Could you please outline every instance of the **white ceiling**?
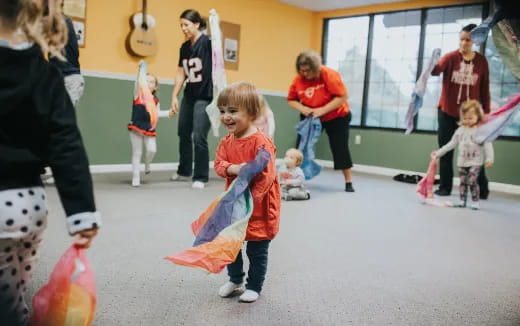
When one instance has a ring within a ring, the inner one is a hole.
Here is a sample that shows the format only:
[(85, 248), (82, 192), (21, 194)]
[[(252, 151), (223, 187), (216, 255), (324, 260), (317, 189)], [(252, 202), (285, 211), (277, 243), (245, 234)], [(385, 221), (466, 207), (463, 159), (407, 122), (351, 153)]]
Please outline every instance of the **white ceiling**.
[(278, 1), (294, 6), (314, 11), (323, 11), (356, 7), (371, 5), (376, 4), (396, 2), (401, 2), (404, 0), (278, 0)]

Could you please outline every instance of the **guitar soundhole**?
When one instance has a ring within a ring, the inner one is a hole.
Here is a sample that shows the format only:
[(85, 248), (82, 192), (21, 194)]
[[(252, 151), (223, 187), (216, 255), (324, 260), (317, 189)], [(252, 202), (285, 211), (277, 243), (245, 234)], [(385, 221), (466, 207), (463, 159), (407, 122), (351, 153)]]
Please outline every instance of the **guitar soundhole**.
[(143, 22), (141, 26), (146, 32), (148, 30), (148, 26), (146, 22)]

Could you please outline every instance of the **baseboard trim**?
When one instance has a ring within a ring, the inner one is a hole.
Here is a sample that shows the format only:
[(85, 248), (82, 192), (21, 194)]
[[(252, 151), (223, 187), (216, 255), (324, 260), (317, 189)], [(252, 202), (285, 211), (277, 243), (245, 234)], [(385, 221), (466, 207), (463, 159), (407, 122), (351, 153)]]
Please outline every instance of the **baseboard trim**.
[[(132, 164), (107, 164), (105, 165), (90, 165), (90, 171), (92, 174), (115, 173), (132, 172)], [(177, 169), (179, 163), (151, 163), (151, 167), (153, 171), (173, 171)], [(141, 171), (144, 171), (144, 166), (145, 165), (141, 164)]]
[[(132, 75), (131, 74), (108, 72), (103, 71), (87, 70), (83, 69), (82, 72), (83, 75), (89, 77), (101, 78), (108, 79), (130, 81), (134, 82), (136, 78), (136, 74)], [(287, 97), (287, 93), (282, 91), (270, 90), (258, 89), (259, 93), (269, 96)], [(166, 78), (159, 78), (159, 85), (174, 85), (175, 80)]]
[[(351, 169), (355, 172), (384, 176), (392, 177), (400, 173), (409, 174), (414, 174), (425, 175), (422, 172), (410, 171), (367, 165), (357, 164)], [(105, 165), (91, 165), (90, 168), (91, 173), (95, 174), (108, 173), (132, 172), (132, 168), (131, 164), (107, 164)], [(512, 194), (520, 195), (520, 186), (495, 182), (490, 182), (489, 187), (491, 191), (495, 191)], [(152, 163), (151, 168), (155, 171), (174, 171), (178, 168), (178, 163)], [(316, 160), (316, 162), (326, 168), (333, 168), (333, 162), (328, 160)], [(454, 185), (459, 186), (459, 178), (453, 178)], [(281, 159), (276, 159), (277, 164), (280, 164), (284, 161)], [(209, 164), (211, 169), (213, 166), (213, 160)], [(144, 165), (142, 165), (140, 170), (144, 171)]]
[[(132, 74), (119, 73), (109, 72), (90, 70), (85, 70), (81, 70), (83, 75), (89, 77), (101, 78), (108, 79), (119, 80), (132, 81), (132, 82), (136, 80), (136, 74), (130, 75)], [(174, 85), (174, 80), (166, 78), (159, 78), (159, 84), (168, 85)]]

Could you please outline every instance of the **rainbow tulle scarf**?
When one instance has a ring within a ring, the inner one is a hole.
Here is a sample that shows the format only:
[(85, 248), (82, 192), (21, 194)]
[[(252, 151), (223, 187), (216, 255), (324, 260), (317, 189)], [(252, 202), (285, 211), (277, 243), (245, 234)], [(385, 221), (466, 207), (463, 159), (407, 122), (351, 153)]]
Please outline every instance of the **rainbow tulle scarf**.
[(165, 258), (176, 264), (204, 269), (211, 273), (220, 273), (225, 266), (235, 261), (245, 239), (249, 219), (253, 211), (253, 201), (249, 188), (249, 183), (254, 176), (264, 170), (270, 159), (270, 155), (265, 149), (260, 149), (254, 159), (242, 167), (239, 174), (226, 191), (214, 200), (204, 212), (190, 225), (196, 238), (192, 247), (179, 253)]

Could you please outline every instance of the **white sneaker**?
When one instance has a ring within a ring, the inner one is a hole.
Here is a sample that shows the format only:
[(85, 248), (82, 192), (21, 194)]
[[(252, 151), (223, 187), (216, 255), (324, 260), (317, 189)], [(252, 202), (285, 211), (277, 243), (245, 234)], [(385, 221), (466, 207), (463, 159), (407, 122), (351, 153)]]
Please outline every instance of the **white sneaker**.
[(151, 172), (150, 165), (149, 163), (145, 163), (145, 174), (150, 174)]
[(460, 208), (465, 208), (466, 206), (466, 202), (461, 200), (461, 201), (458, 202), (453, 205), (453, 207)]
[(240, 296), (239, 301), (249, 303), (255, 302), (259, 297), (259, 293), (256, 292), (252, 290), (247, 289), (244, 293)]
[(50, 177), (44, 180), (44, 183), (48, 185), (54, 185), (55, 183), (55, 181), (53, 177), (51, 175)]
[(173, 181), (187, 181), (191, 178), (185, 176), (179, 175), (178, 176), (177, 172), (174, 172), (171, 177), (170, 180)]
[(236, 291), (243, 292), (244, 290), (243, 284), (236, 284), (232, 282), (228, 281), (223, 285), (220, 288), (218, 293), (220, 297), (224, 298), (229, 296)]
[(479, 202), (477, 201), (478, 202), (473, 202), (470, 206), (471, 209), (474, 210), (479, 210), (480, 208)]
[(204, 189), (205, 187), (205, 183), (204, 183), (200, 181), (194, 181), (192, 184), (192, 188), (197, 189)]
[(140, 185), (140, 179), (137, 175), (137, 178), (135, 175), (132, 179), (132, 186), (135, 187), (139, 187)]

